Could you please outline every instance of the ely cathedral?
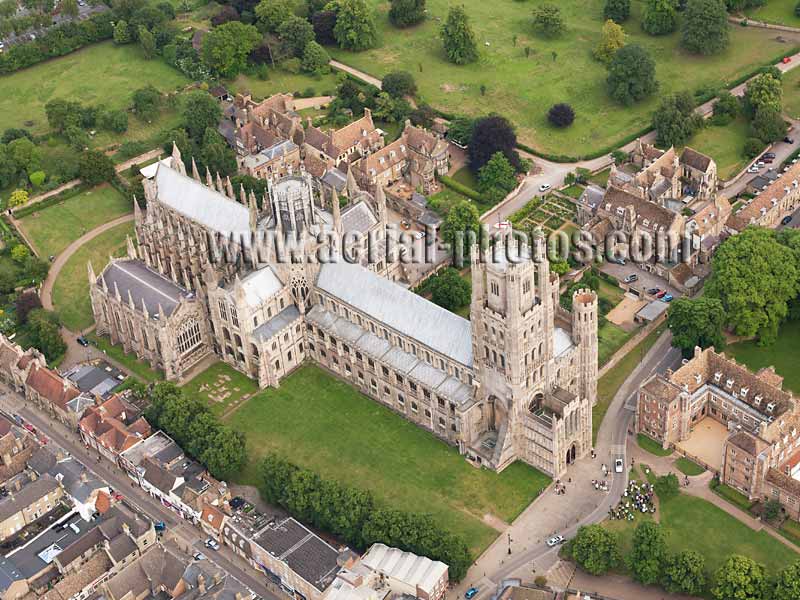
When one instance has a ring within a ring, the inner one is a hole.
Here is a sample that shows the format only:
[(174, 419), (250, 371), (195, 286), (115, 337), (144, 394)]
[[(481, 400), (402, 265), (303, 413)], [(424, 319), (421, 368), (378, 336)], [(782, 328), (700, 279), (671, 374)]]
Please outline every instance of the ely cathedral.
[[(575, 292), (571, 313), (559, 306), (559, 277), (550, 271), (541, 239), (512, 253), (501, 241), (487, 250), (472, 249), (472, 295), (469, 321), (404, 288), (405, 268), (387, 233), (387, 203), (382, 185), (371, 191), (360, 189), (353, 177), (347, 177), (346, 204), (335, 189), (303, 169), (270, 180), (266, 197), (261, 199), (231, 187), (230, 181), (199, 174), (193, 160), (187, 168), (177, 148), (144, 183), (147, 208), (135, 205), (136, 243), (129, 239), (127, 257), (112, 260), (99, 275), (88, 265), (92, 306), (98, 333), (164, 372), (167, 379), (178, 381), (203, 361), (215, 356), (265, 386), (280, 387), (281, 380), (306, 361), (313, 361), (368, 396), (454, 446), (473, 464), (499, 471), (518, 459), (558, 478), (572, 462), (591, 451), (592, 407), (596, 401), (598, 312), (596, 295), (588, 290)], [(321, 251), (357, 256), (357, 260), (317, 260)], [(289, 259), (279, 251), (285, 245), (292, 248)]]

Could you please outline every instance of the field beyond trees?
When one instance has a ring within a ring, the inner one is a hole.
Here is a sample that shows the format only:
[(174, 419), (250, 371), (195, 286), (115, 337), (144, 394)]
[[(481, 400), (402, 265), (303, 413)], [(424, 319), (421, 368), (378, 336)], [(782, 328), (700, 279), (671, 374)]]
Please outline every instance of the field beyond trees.
[(301, 368), (281, 382), (280, 388), (263, 391), (249, 400), (227, 419), (228, 425), (246, 434), (249, 463), (238, 479), (238, 483), (259, 485), (259, 461), (268, 450), (280, 453), (296, 464), (313, 470), (322, 477), (370, 490), (379, 502), (402, 510), (429, 513), (447, 530), (462, 535), (475, 556), (500, 534), (483, 522), (488, 513), (510, 523), (551, 481), (544, 474), (521, 463), (513, 464), (500, 474), (470, 466), (456, 450), (315, 366)]
[[(648, 50), (656, 62), (660, 91), (651, 98), (627, 108), (616, 104), (606, 95), (606, 69), (590, 55), (600, 38), (604, 0), (569, 0), (558, 3), (568, 30), (560, 38), (550, 39), (535, 34), (531, 22), (532, 9), (547, 0), (485, 2), (474, 0), (463, 0), (479, 46), (480, 61), (460, 67), (446, 61), (438, 33), (451, 3), (446, 0), (427, 0), (428, 19), (421, 25), (407, 29), (396, 29), (388, 22), (388, 3), (384, 0), (368, 0), (375, 9), (381, 42), (377, 48), (359, 53), (331, 49), (334, 58), (377, 77), (398, 69), (410, 71), (419, 85), (419, 96), (440, 110), (477, 116), (492, 111), (500, 112), (515, 124), (521, 141), (543, 152), (576, 156), (596, 152), (648, 126), (660, 95), (676, 91), (711, 92), (788, 52), (800, 39), (800, 35), (731, 25), (731, 42), (726, 52), (710, 57), (692, 56), (679, 48), (679, 33), (657, 37), (646, 35), (639, 25), (643, 2), (634, 0), (631, 17), (623, 24), (629, 43), (638, 42)], [(566, 129), (556, 129), (547, 123), (546, 110), (559, 101), (571, 104), (577, 113), (574, 124)], [(525, 47), (531, 48), (527, 58)]]

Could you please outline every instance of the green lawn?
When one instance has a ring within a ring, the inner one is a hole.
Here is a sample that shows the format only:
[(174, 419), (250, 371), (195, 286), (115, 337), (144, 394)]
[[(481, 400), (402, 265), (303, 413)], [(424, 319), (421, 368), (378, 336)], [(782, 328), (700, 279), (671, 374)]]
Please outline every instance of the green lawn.
[(783, 107), (787, 115), (793, 118), (800, 118), (800, 68), (796, 67), (783, 75), (782, 81), (783, 85)]
[(64, 326), (73, 331), (82, 330), (91, 326), (93, 322), (89, 292), (89, 285), (87, 271), (87, 261), (91, 260), (95, 273), (99, 274), (108, 262), (109, 256), (123, 256), (126, 250), (126, 236), (134, 234), (132, 221), (116, 226), (91, 240), (75, 252), (65, 264), (53, 286), (53, 304), (60, 315)]
[(765, 22), (785, 25), (800, 28), (800, 18), (795, 15), (796, 0), (769, 0), (762, 6), (757, 8), (749, 9), (745, 11), (748, 17)]
[(740, 172), (749, 160), (743, 156), (743, 150), (746, 139), (750, 136), (750, 127), (747, 120), (742, 116), (725, 126), (714, 126), (709, 124), (698, 132), (691, 140), (688, 145), (693, 148), (712, 157), (716, 161), (720, 179), (729, 179)]
[(749, 512), (754, 503), (749, 500), (746, 495), (743, 494), (737, 490), (725, 484), (717, 484), (715, 487), (712, 480), (710, 487), (714, 493), (745, 512)]
[(598, 365), (601, 366), (608, 362), (618, 349), (622, 347), (632, 336), (634, 332), (628, 332), (617, 325), (609, 321), (605, 321), (598, 327)]
[(45, 104), (52, 99), (61, 98), (80, 101), (85, 104), (104, 105), (108, 108), (125, 108), (130, 105), (132, 92), (150, 83), (164, 92), (183, 87), (188, 81), (180, 72), (158, 59), (146, 60), (137, 44), (117, 46), (110, 41), (92, 45), (63, 57), (51, 60), (0, 78), (0, 88), (14, 92), (0, 95), (0, 130), (11, 127), (27, 127), (36, 133), (44, 133), (49, 129), (44, 110)]
[(592, 175), (587, 179), (591, 182), (601, 187), (606, 187), (608, 179), (610, 175), (610, 167)]
[(479, 184), (477, 177), (472, 172), (469, 168), (465, 166), (458, 170), (452, 177), (454, 180), (463, 185), (476, 191), (478, 190)]
[(573, 184), (559, 191), (563, 192), (562, 193), (575, 199), (578, 200), (585, 189), (585, 187), (579, 184)]
[(684, 474), (690, 477), (700, 475), (705, 472), (705, 468), (686, 458), (680, 457), (675, 462), (675, 467)]
[(604, 279), (599, 279), (599, 283), (598, 294), (599, 298), (604, 298), (610, 302), (611, 304), (615, 306), (621, 302), (625, 293), (623, 289), (616, 285)]
[(132, 207), (129, 201), (114, 188), (108, 185), (103, 186), (79, 193), (58, 204), (46, 207), (41, 211), (24, 217), (20, 221), (25, 232), (43, 258), (60, 253), (72, 242), (91, 230), (124, 214), (131, 212)]
[[(673, 553), (689, 549), (697, 550), (705, 559), (707, 572), (711, 577), (729, 556), (735, 553), (747, 556), (764, 565), (772, 575), (800, 558), (786, 546), (763, 530), (757, 532), (706, 500), (682, 493), (666, 500), (659, 499), (659, 521), (667, 536), (667, 545)], [(629, 550), (634, 528), (641, 518), (631, 523), (623, 521), (607, 521), (604, 526), (619, 533), (623, 550)]]
[(92, 344), (107, 355), (112, 359), (119, 363), (137, 378), (145, 382), (149, 382), (160, 381), (164, 379), (163, 374), (159, 371), (151, 369), (148, 363), (139, 360), (132, 354), (125, 353), (120, 345), (112, 345), (107, 336), (98, 336), (94, 333), (90, 333), (85, 336)]
[(797, 367), (800, 362), (800, 321), (788, 321), (780, 325), (778, 339), (774, 345), (766, 347), (759, 347), (755, 341), (742, 342), (726, 347), (726, 353), (741, 363), (746, 364), (752, 371), (769, 366), (774, 366), (777, 373), (784, 377), (784, 387), (790, 389), (796, 394), (800, 394), (800, 371)]
[(661, 444), (660, 444), (648, 436), (640, 432), (637, 436), (637, 445), (644, 450), (654, 455), (663, 457), (671, 455), (673, 451), (670, 449), (666, 450), (662, 448)]
[(254, 98), (265, 98), (278, 93), (289, 93), (313, 91), (315, 96), (335, 94), (336, 87), (336, 71), (316, 78), (306, 74), (294, 74), (278, 69), (270, 69), (268, 79), (262, 80), (256, 77), (243, 74), (239, 76), (233, 81), (228, 83), (228, 88), (232, 93), (241, 92), (250, 92)]
[(481, 209), (476, 202), (452, 189), (442, 185), (440, 191), (428, 197), (428, 203), (430, 208), (435, 211), (441, 216), (445, 216), (453, 205), (461, 201), (465, 201), (475, 204), (480, 213)]
[(666, 326), (662, 325), (653, 331), (613, 367), (598, 380), (597, 392), (598, 400), (593, 409), (592, 425), (593, 429), (593, 443), (596, 442), (597, 434), (610, 404), (618, 390), (640, 362), (664, 330)]
[[(480, 53), (479, 62), (459, 67), (446, 61), (438, 31), (452, 2), (448, 0), (431, 0), (427, 3), (428, 19), (422, 25), (402, 30), (392, 27), (387, 18), (389, 4), (384, 0), (368, 0), (376, 10), (381, 43), (374, 49), (358, 53), (328, 48), (336, 59), (378, 77), (398, 68), (412, 72), (418, 84), (420, 98), (445, 111), (477, 115), (500, 111), (516, 125), (520, 140), (541, 151), (578, 156), (599, 150), (650, 125), (652, 113), (662, 95), (681, 90), (716, 89), (773, 59), (792, 45), (780, 42), (774, 32), (753, 28), (731, 27), (731, 42), (727, 50), (716, 56), (704, 57), (687, 54), (679, 48), (680, 33), (656, 37), (648, 36), (640, 28), (641, 1), (633, 2), (631, 18), (624, 24), (629, 43), (643, 44), (655, 59), (661, 90), (651, 98), (627, 108), (613, 103), (606, 93), (606, 69), (590, 55), (600, 38), (604, 0), (569, 0), (558, 3), (567, 26), (566, 34), (553, 40), (539, 36), (531, 28), (531, 10), (548, 0), (525, 2), (488, 2), (465, 0), (464, 5), (474, 30)], [(569, 102), (577, 112), (574, 124), (566, 129), (553, 128), (546, 120), (547, 110), (557, 102)], [(793, 34), (780, 33), (783, 38), (793, 40)]]
[(217, 362), (201, 373), (197, 375), (183, 386), (184, 391), (191, 396), (198, 396), (207, 401), (215, 414), (221, 415), (229, 407), (233, 407), (245, 401), (259, 390), (257, 383), (240, 372), (223, 362)]
[(258, 480), (258, 461), (268, 450), (280, 451), (294, 462), (327, 477), (371, 490), (380, 501), (396, 508), (431, 513), (442, 526), (463, 536), (473, 552), (478, 553), (500, 534), (482, 522), (483, 515), (491, 513), (508, 522), (514, 519), (550, 481), (545, 475), (521, 463), (515, 463), (500, 474), (472, 467), (452, 448), (315, 366), (304, 366), (283, 381), (279, 389), (268, 389), (256, 395), (229, 417), (228, 421), (235, 429), (246, 432), (250, 462), (237, 479), (239, 483), (255, 484)]

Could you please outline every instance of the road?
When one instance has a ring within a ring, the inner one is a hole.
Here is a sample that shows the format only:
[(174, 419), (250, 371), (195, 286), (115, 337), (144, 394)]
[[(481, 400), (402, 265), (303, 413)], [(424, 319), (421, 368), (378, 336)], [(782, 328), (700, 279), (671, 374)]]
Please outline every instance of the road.
[[(595, 449), (597, 453), (597, 459), (586, 458), (580, 460), (568, 470), (569, 480), (563, 481), (568, 493), (557, 497), (551, 489), (535, 500), (475, 563), (462, 583), (447, 593), (451, 600), (461, 599), (468, 588), (474, 586), (479, 589), (477, 600), (489, 598), (504, 579), (511, 578), (532, 579), (534, 574), (546, 573), (558, 560), (558, 548), (548, 548), (544, 542), (550, 536), (556, 533), (563, 535), (568, 539), (575, 535), (579, 527), (602, 521), (607, 517), (609, 509), (618, 503), (627, 485), (627, 465), (622, 474), (610, 473), (611, 485), (608, 493), (596, 492), (591, 483), (592, 479), (603, 479), (600, 464), (611, 466), (615, 458), (621, 458), (627, 463), (625, 451), (629, 427), (634, 414), (636, 393), (640, 384), (654, 373), (661, 373), (680, 364), (680, 352), (671, 347), (671, 334), (667, 332), (662, 335), (619, 389), (611, 403), (599, 431)], [(619, 600), (636, 600), (637, 591), (632, 587), (630, 595)]]
[(0, 385), (0, 408), (10, 414), (19, 414), (54, 442), (70, 453), (111, 487), (126, 496), (126, 500), (155, 521), (162, 521), (168, 526), (164, 541), (184, 551), (191, 549), (190, 554), (196, 551), (201, 551), (217, 566), (247, 586), (258, 595), (271, 600), (282, 600), (265, 586), (263, 577), (224, 546), (218, 551), (206, 549), (203, 542), (206, 536), (198, 529), (162, 505), (130, 480), (125, 473), (104, 459), (97, 463), (95, 453), (86, 450), (76, 433), (67, 431), (65, 427), (29, 407), (20, 395), (12, 391), (6, 385)]

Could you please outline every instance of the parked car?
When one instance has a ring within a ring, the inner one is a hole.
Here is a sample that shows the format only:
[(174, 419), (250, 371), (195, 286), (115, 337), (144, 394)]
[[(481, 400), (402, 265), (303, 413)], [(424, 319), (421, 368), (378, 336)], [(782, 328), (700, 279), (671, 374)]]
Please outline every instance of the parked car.
[(655, 287), (657, 288), (651, 288), (647, 290), (647, 293), (650, 295), (654, 295), (658, 294), (661, 291), (660, 288)]
[(617, 458), (616, 460), (615, 458), (614, 469), (615, 473), (622, 473), (624, 468), (624, 464), (622, 459), (621, 458)]
[(662, 298), (667, 295), (668, 295), (668, 292), (665, 290), (660, 292), (655, 296), (658, 298)]
[(671, 302), (674, 298), (671, 294), (666, 294), (660, 299), (664, 302), (668, 302), (667, 303)]
[(626, 276), (623, 281), (624, 283), (629, 284), (638, 280), (638, 275), (636, 274), (631, 274), (627, 276)]
[(539, 185), (539, 190), (540, 192), (544, 192), (550, 189), (551, 187), (551, 185), (546, 183)]
[(201, 561), (206, 559), (206, 557), (203, 553), (199, 552), (197, 552), (193, 554), (193, 558), (198, 561)]
[(747, 172), (752, 174), (754, 173), (758, 173), (760, 169), (760, 167), (753, 165), (747, 169)]
[(776, 156), (774, 152), (767, 152), (762, 155), (762, 159), (774, 159)]
[(782, 60), (783, 64), (787, 64), (791, 62), (792, 59), (791, 56), (785, 56)]
[(84, 347), (88, 347), (89, 346), (89, 342), (85, 337), (81, 336), (79, 336), (76, 340), (78, 344), (79, 344)]
[(511, 227), (511, 222), (507, 220), (505, 220), (497, 223), (493, 226), (497, 229), (506, 229)]
[(425, 232), (421, 231), (418, 231), (414, 233), (414, 239), (417, 240), (421, 239), (425, 237)]
[(204, 545), (208, 548), (210, 548), (216, 551), (220, 549), (220, 545), (217, 541), (212, 538), (209, 538), (205, 540)]
[(479, 589), (475, 587), (471, 587), (466, 591), (465, 596), (465, 600), (470, 600), (478, 593)]
[(626, 263), (625, 259), (617, 257), (608, 258), (609, 262), (620, 265), (624, 266)]
[(163, 521), (159, 521), (154, 524), (154, 528), (156, 532), (162, 532), (166, 530), (166, 525)]
[(781, 220), (781, 224), (783, 225), (787, 225), (788, 224), (792, 221), (793, 217), (792, 215), (787, 215)]
[(557, 535), (550, 538), (546, 541), (546, 545), (551, 548), (561, 544), (565, 542), (565, 537), (561, 535)]
[(788, 144), (793, 144), (794, 142), (793, 138), (787, 136), (783, 138), (783, 141)]
[(245, 505), (246, 501), (241, 497), (240, 496), (236, 496), (230, 500), (229, 504), (232, 509), (237, 510), (240, 508)]

